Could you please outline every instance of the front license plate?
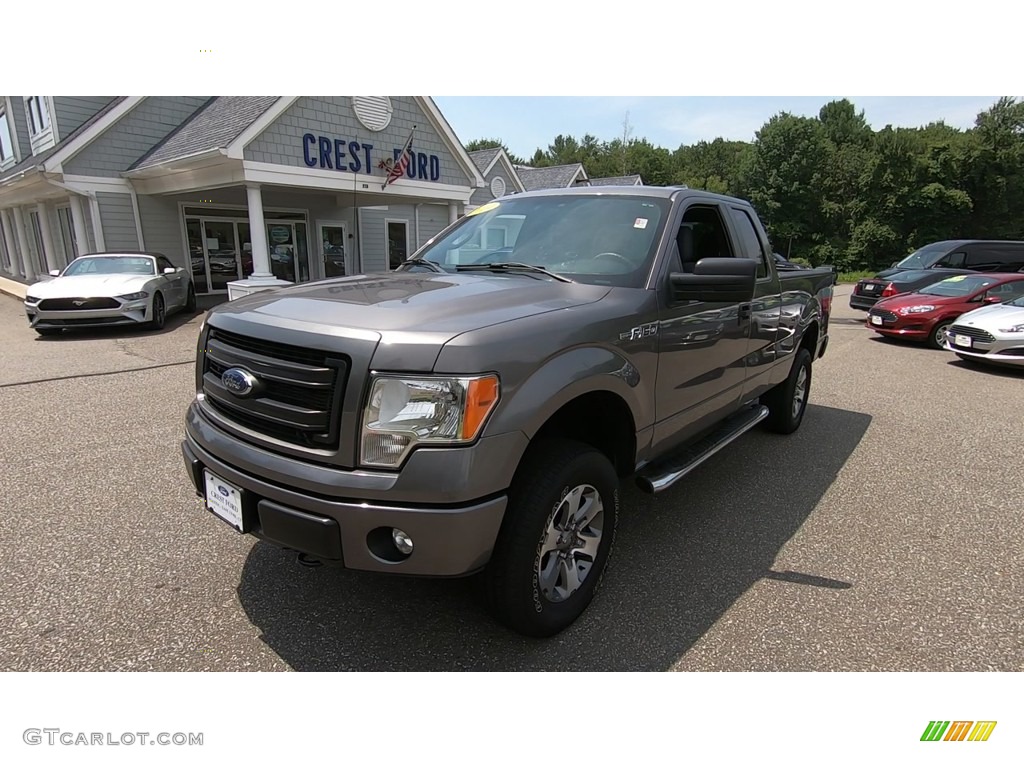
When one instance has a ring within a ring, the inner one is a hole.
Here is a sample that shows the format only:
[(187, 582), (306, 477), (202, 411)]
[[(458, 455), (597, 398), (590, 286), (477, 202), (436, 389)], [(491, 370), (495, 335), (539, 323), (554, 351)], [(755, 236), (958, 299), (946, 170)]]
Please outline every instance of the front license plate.
[(207, 508), (227, 523), (240, 532), (243, 530), (243, 522), (241, 492), (237, 489), (204, 469)]
[(971, 348), (972, 346), (972, 338), (968, 336), (959, 334), (954, 337), (955, 345), (960, 347)]
[(882, 325), (883, 323), (882, 318), (879, 316), (871, 316), (870, 320), (873, 325)]

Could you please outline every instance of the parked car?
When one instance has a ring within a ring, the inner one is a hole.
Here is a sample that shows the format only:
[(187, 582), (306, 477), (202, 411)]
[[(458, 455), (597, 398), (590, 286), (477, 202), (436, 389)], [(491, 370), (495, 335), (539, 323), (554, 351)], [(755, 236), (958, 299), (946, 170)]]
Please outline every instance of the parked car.
[[(526, 635), (549, 636), (567, 627), (586, 609), (600, 583), (619, 516), (620, 483), (633, 479), (649, 494), (666, 490), (759, 422), (784, 435), (796, 431), (806, 412), (814, 363), (827, 349), (834, 273), (829, 267), (778, 273), (761, 222), (748, 202), (695, 190), (652, 187), (583, 189), (525, 192), (488, 203), (440, 232), (393, 272), (331, 279), (240, 298), (211, 312), (201, 332), (195, 371), (200, 390), (187, 412), (182, 450), (190, 480), (209, 511), (234, 530), (300, 553), (300, 559), (358, 570), (414, 576), (455, 577), (482, 571), (489, 608), (500, 621)], [(510, 231), (509, 253), (466, 264), (459, 249), (496, 227)]]
[(1009, 273), (1018, 271), (1024, 268), (1024, 241), (976, 240), (950, 240), (933, 243), (925, 246), (899, 261), (893, 263), (892, 267), (879, 273), (877, 277), (882, 278), (894, 276), (898, 271), (937, 268), (962, 268), (972, 271)]
[(852, 309), (868, 310), (878, 302), (901, 294), (914, 292), (945, 279), (950, 276), (961, 274), (975, 274), (969, 270), (957, 269), (922, 269), (918, 270), (901, 271), (888, 278), (866, 278), (858, 281), (851, 294), (849, 303)]
[(991, 273), (985, 274), (974, 273), (952, 276), (916, 292), (897, 296), (879, 301), (869, 312), (867, 327), (887, 337), (922, 341), (937, 350), (946, 346), (946, 333), (960, 316), (984, 304), (997, 304), (1024, 295), (1024, 275)]
[(61, 271), (55, 270), (50, 273), (52, 278), (29, 286), (24, 305), (30, 325), (41, 336), (59, 334), (67, 327), (79, 327), (146, 324), (155, 329), (163, 328), (167, 314), (179, 310), (195, 312), (196, 298), (193, 284), (185, 269), (176, 267), (162, 254), (135, 252), (87, 254), (76, 258)]
[(1017, 297), (1006, 302), (978, 308), (959, 316), (947, 332), (945, 347), (955, 353), (960, 359), (971, 362), (980, 362), (1024, 368), (1024, 294)]

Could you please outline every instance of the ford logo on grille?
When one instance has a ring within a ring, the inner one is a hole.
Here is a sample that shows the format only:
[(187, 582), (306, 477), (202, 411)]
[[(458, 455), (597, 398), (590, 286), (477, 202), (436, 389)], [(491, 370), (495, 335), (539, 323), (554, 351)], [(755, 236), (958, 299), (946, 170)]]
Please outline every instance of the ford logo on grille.
[(223, 373), (221, 377), (221, 383), (227, 390), (236, 396), (240, 397), (244, 397), (250, 394), (258, 384), (258, 379), (246, 370), (239, 368), (230, 368)]

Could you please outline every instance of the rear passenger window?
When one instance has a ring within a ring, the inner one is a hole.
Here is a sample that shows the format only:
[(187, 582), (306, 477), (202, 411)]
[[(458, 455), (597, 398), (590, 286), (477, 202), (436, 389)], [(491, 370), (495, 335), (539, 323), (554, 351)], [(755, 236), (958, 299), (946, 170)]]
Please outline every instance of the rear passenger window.
[(739, 208), (729, 208), (739, 240), (738, 249), (740, 257), (758, 261), (757, 277), (762, 278), (768, 276), (766, 256), (755, 226), (748, 212)]

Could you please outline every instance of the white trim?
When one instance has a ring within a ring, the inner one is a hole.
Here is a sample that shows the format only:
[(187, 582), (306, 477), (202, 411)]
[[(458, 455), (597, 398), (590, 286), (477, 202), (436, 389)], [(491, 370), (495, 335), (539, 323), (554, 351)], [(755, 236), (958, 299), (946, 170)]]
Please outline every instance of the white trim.
[(244, 171), (236, 161), (225, 161), (218, 165), (205, 167), (200, 169), (165, 173), (151, 177), (131, 176), (132, 184), (138, 193), (151, 195), (178, 194), (210, 190), (223, 187), (244, 186), (246, 180)]
[(52, 96), (43, 97), (47, 100), (48, 111), (51, 118), (51, 128), (54, 141), (54, 144), (58, 144), (61, 139), (58, 124), (56, 118), (57, 112), (53, 97)]
[(98, 200), (95, 196), (88, 197), (94, 233), (94, 237), (97, 252), (104, 252), (106, 249)]
[(357, 193), (391, 196), (420, 197), (440, 201), (468, 202), (474, 190), (468, 187), (405, 179), (401, 179), (387, 186), (384, 190), (380, 189), (381, 177), (328, 170), (283, 166), (246, 160), (242, 163), (245, 182), (263, 183), (351, 193), (355, 188)]
[(92, 125), (68, 144), (46, 159), (43, 164), (47, 172), (62, 173), (62, 164), (86, 147), (125, 115), (148, 97), (128, 97), (112, 108)]
[[(207, 149), (176, 157), (166, 161), (148, 164), (124, 173), (127, 178), (148, 178), (172, 172), (180, 166), (182, 171), (195, 171), (205, 167), (220, 164), (227, 155), (225, 148), (216, 147), (211, 149)], [(208, 157), (213, 162), (197, 163), (197, 159)]]
[(409, 219), (390, 218), (383, 218), (385, 239), (384, 244), (384, 250), (385, 270), (388, 272), (392, 271), (390, 264), (390, 260), (388, 227), (390, 223), (400, 223), (405, 225), (405, 248), (406, 254), (405, 258), (407, 259), (413, 254), (410, 250), (410, 223)]
[(133, 191), (129, 181), (123, 178), (74, 175), (62, 175), (62, 182), (69, 185), (77, 185), (80, 189), (92, 192), (102, 192), (120, 194), (126, 194)]
[[(247, 213), (242, 218), (247, 218), (248, 205), (230, 204), (203, 203), (184, 201), (178, 201), (181, 214), (184, 215), (184, 210), (186, 207), (212, 210), (219, 210), (224, 209), (233, 210), (237, 210)], [(300, 213), (306, 216), (308, 221), (309, 209), (305, 209), (273, 206), (268, 206), (264, 204), (264, 211), (274, 213)], [(193, 217), (196, 214), (188, 214)]]
[(301, 97), (297, 96), (279, 97), (278, 101), (270, 107), (261, 115), (233, 141), (229, 144), (225, 151), (227, 157), (240, 160), (244, 159), (244, 150), (246, 146), (257, 138)]
[(484, 187), (486, 183), (478, 168), (449, 124), (434, 102), (432, 98), (416, 96), (412, 99), (417, 102), (439, 135), (449, 143), (455, 159), (468, 173), (473, 187), (478, 188)]
[(22, 162), (23, 158), (13, 111), (13, 103), (10, 97), (4, 97), (4, 110), (8, 117), (8, 122), (9, 130), (12, 131), (11, 138), (13, 156), (15, 159), (14, 163), (6, 164), (9, 166)]

